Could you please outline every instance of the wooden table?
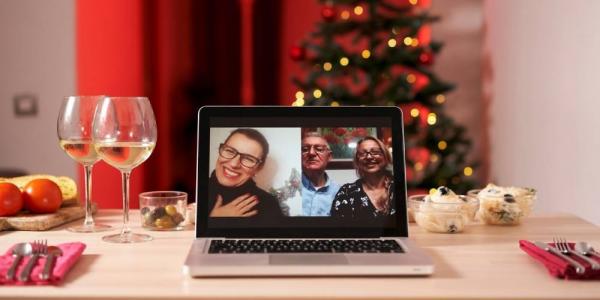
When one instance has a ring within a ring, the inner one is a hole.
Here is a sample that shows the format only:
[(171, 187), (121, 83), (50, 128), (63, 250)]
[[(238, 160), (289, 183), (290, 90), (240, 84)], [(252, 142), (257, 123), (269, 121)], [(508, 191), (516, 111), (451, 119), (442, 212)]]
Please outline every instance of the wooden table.
[[(248, 298), (252, 299), (265, 298), (323, 299), (342, 298), (365, 299), (397, 298), (414, 299), (585, 299), (600, 298), (600, 281), (565, 281), (550, 277), (544, 268), (519, 249), (518, 239), (550, 241), (553, 236), (563, 236), (571, 240), (585, 240), (600, 247), (600, 228), (571, 215), (546, 215), (529, 217), (521, 226), (505, 227), (474, 225), (461, 234), (434, 234), (426, 232), (412, 223), (410, 229), (410, 236), (433, 257), (436, 267), (435, 274), (428, 278), (270, 278), (248, 279), (193, 279), (182, 275), (182, 265), (194, 237), (194, 230), (175, 232), (148, 232), (156, 239), (151, 242), (139, 244), (113, 244), (100, 241), (104, 233), (82, 234), (72, 233), (60, 228), (45, 232), (0, 232), (0, 249), (4, 250), (14, 243), (45, 238), (51, 243), (82, 241), (88, 246), (80, 260), (61, 286), (0, 287), (0, 298), (17, 299), (50, 298), (65, 299), (70, 298), (123, 299)], [(121, 219), (119, 210), (100, 211), (97, 220), (119, 226)], [(139, 211), (132, 211), (133, 231), (144, 231), (139, 226)]]

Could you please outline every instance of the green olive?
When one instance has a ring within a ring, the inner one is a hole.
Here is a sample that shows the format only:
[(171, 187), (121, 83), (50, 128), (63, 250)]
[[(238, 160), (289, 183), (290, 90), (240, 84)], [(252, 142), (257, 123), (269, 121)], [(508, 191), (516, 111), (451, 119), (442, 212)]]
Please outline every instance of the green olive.
[(173, 205), (167, 205), (166, 207), (165, 205), (165, 210), (167, 214), (167, 215), (171, 216), (175, 216), (173, 215), (177, 214), (177, 210), (175, 206)]

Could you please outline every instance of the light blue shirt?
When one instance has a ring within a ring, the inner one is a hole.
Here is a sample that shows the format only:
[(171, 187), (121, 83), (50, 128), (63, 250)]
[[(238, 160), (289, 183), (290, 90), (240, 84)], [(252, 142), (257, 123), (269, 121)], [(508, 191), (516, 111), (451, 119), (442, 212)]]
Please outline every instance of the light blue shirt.
[(302, 204), (303, 216), (330, 216), (331, 205), (334, 198), (340, 188), (340, 186), (331, 180), (325, 172), (326, 181), (325, 185), (317, 189), (316, 190), (311, 181), (304, 175), (302, 177), (302, 188), (301, 192), (302, 198)]

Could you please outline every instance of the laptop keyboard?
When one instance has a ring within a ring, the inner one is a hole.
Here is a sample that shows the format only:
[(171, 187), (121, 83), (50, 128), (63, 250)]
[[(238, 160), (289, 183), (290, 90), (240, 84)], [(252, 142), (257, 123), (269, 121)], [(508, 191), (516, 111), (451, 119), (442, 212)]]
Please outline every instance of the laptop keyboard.
[(372, 240), (358, 239), (310, 240), (284, 239), (275, 240), (271, 239), (261, 240), (251, 239), (240, 239), (238, 240), (230, 239), (224, 240), (212, 240), (209, 249), (209, 253), (309, 253), (400, 253), (404, 252), (400, 245), (394, 240), (386, 240), (376, 239)]

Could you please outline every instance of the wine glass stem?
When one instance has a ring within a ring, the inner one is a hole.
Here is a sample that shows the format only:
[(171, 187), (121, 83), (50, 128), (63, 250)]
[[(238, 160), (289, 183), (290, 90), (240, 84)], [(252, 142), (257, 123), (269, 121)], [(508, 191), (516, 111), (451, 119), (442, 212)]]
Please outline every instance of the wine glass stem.
[(129, 227), (129, 183), (130, 175), (131, 171), (121, 171), (122, 179), (123, 207), (123, 227), (121, 232), (121, 236), (125, 236), (131, 234), (131, 230)]
[(92, 208), (91, 191), (92, 179), (92, 172), (93, 164), (85, 164), (84, 167), (85, 192), (85, 200), (84, 198), (85, 206), (85, 215), (84, 226), (89, 227), (93, 227), (94, 225), (93, 215)]

